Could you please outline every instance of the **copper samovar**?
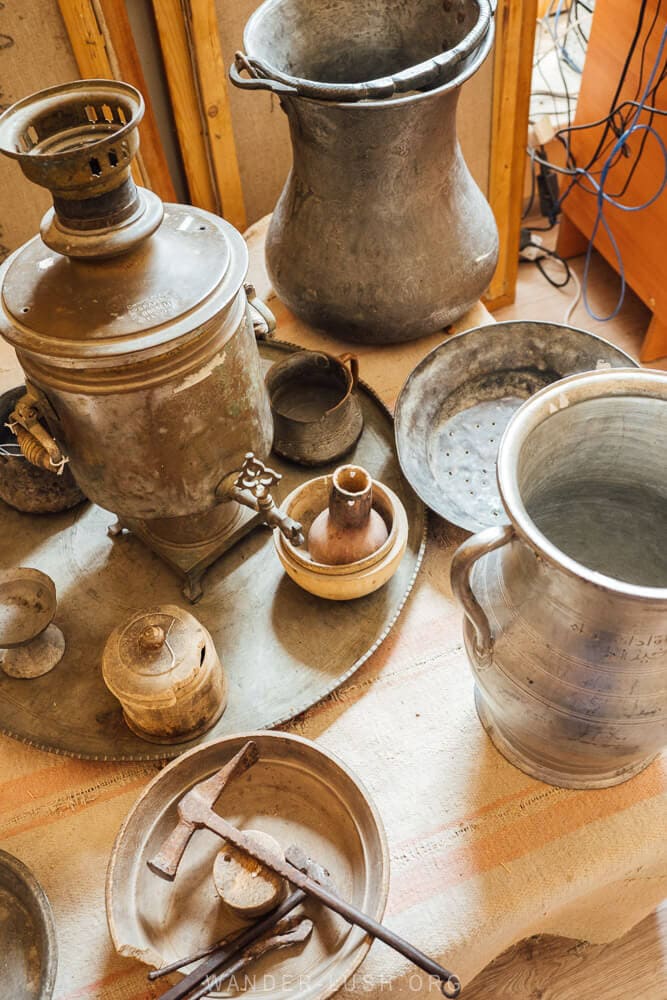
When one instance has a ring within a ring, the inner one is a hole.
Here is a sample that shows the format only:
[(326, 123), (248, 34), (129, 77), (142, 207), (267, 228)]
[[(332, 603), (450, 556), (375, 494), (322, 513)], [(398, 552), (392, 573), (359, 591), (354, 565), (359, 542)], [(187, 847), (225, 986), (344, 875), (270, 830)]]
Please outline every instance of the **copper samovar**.
[(244, 284), (249, 256), (244, 240), (231, 225), (209, 212), (186, 205), (164, 205), (155, 194), (134, 184), (130, 165), (139, 145), (138, 128), (145, 105), (134, 87), (113, 81), (85, 80), (44, 90), (13, 105), (0, 118), (0, 151), (18, 161), (25, 176), (52, 192), (53, 206), (42, 220), (41, 233), (11, 255), (0, 270), (2, 293), (0, 334), (14, 346), (26, 377), (26, 393), (10, 417), (25, 456), (57, 472), (67, 462), (86, 496), (119, 518), (110, 531), (131, 530), (186, 577), (186, 596), (197, 599), (203, 570), (261, 519), (295, 539), (301, 528), (278, 511), (269, 491), (279, 477), (262, 464), (272, 448), (272, 422), (253, 325), (253, 288)]

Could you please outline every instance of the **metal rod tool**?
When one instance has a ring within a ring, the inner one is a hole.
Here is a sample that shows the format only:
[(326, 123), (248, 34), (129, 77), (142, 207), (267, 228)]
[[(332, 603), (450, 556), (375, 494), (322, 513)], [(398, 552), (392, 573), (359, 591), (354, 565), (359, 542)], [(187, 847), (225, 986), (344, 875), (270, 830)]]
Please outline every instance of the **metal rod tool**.
[[(214, 949), (196, 969), (186, 975), (179, 983), (172, 987), (162, 996), (161, 1000), (182, 1000), (205, 979), (215, 976), (225, 964), (235, 958), (241, 951), (255, 943), (264, 934), (274, 929), (276, 923), (287, 915), (306, 899), (306, 894), (300, 890), (294, 890), (279, 907), (228, 943)], [(199, 957), (200, 954), (187, 957), (159, 970), (149, 973), (149, 979), (154, 979), (185, 966)]]

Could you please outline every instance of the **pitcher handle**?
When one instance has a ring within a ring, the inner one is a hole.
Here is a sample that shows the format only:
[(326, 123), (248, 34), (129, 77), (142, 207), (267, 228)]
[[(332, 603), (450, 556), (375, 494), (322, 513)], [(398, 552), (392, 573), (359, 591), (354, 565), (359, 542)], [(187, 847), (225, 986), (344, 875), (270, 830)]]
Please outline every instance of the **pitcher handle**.
[(473, 647), (482, 664), (490, 663), (493, 650), (494, 638), (488, 618), (472, 590), (470, 580), (472, 569), (479, 558), (509, 543), (515, 536), (513, 525), (501, 525), (483, 530), (475, 534), (460, 545), (454, 554), (450, 574), (452, 588), (456, 598), (461, 605), (465, 615), (473, 627)]
[(357, 388), (359, 377), (359, 364), (358, 355), (351, 353), (345, 353), (340, 355), (339, 355), (337, 360), (341, 363), (349, 366), (350, 371), (352, 378), (352, 390)]

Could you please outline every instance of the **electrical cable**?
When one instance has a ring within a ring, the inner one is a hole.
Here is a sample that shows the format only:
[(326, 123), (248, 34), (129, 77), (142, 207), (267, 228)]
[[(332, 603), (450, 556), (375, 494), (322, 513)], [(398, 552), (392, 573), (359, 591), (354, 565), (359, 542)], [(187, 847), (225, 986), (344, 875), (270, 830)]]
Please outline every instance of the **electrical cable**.
[[(653, 103), (660, 85), (667, 77), (667, 62), (656, 81), (667, 41), (667, 26), (663, 31), (658, 51), (647, 83), (640, 100), (625, 101), (617, 107), (613, 106), (609, 114), (596, 122), (558, 130), (562, 133), (605, 125), (605, 133), (613, 116), (618, 116), (623, 129), (618, 135), (618, 126), (614, 130), (618, 136), (601, 167), (598, 182), (590, 169), (596, 160), (591, 160), (588, 167), (571, 166), (559, 167), (540, 156), (533, 150), (528, 151), (534, 166), (535, 162), (572, 179), (570, 184), (559, 200), (559, 209), (575, 183), (596, 197), (597, 209), (592, 233), (587, 248), (580, 291), (567, 314), (571, 316), (581, 296), (590, 316), (599, 321), (605, 321), (617, 316), (624, 301), (626, 286), (625, 271), (619, 247), (605, 214), (605, 206), (609, 204), (621, 211), (634, 212), (647, 208), (661, 196), (667, 184), (667, 146), (652, 124), (654, 115), (667, 116), (667, 110), (656, 108)], [(655, 193), (643, 203), (628, 206), (618, 201), (619, 195), (609, 193), (606, 189), (609, 172), (627, 148), (628, 139), (640, 133), (642, 137), (639, 148), (622, 189), (622, 195), (627, 189), (650, 134), (658, 143), (663, 159), (663, 178)], [(601, 226), (606, 233), (617, 262), (621, 286), (616, 305), (608, 316), (598, 316), (592, 309), (588, 300), (588, 280), (594, 242)], [(557, 134), (570, 157), (569, 144), (564, 142), (562, 134)], [(648, 123), (638, 121), (644, 113), (650, 114)], [(636, 30), (631, 48), (635, 49), (639, 35)], [(626, 108), (634, 109), (627, 119), (622, 116)], [(644, 61), (647, 40), (645, 38), (641, 57)], [(605, 150), (609, 147), (598, 141), (598, 149)], [(647, 33), (654, 31), (655, 17)], [(627, 75), (628, 58), (622, 74)], [(640, 11), (639, 30), (643, 20)], [(621, 92), (617, 86), (617, 95)]]
[[(618, 101), (631, 63), (635, 52), (642, 28), (647, 5), (647, 0), (641, 0), (636, 27), (616, 88), (615, 92), (610, 105), (610, 116), (616, 107)], [(585, 169), (589, 170), (594, 163), (600, 156), (603, 144), (606, 139), (608, 126), (607, 125), (594, 154)]]
[[(650, 125), (637, 121), (645, 110), (645, 105), (653, 87), (655, 77), (661, 64), (667, 38), (667, 25), (663, 31), (653, 68), (641, 100), (633, 115), (629, 126), (618, 139), (614, 148), (603, 165), (599, 183), (588, 173), (588, 178), (597, 190), (597, 211), (585, 258), (582, 286), (582, 297), (587, 311), (591, 317), (599, 321), (607, 321), (618, 315), (624, 301), (626, 285), (624, 265), (616, 239), (604, 213), (605, 205), (610, 204), (624, 212), (634, 212), (646, 209), (660, 197), (667, 185), (667, 148), (660, 134)], [(605, 192), (605, 184), (616, 153), (625, 143), (630, 136), (640, 131), (652, 134), (658, 143), (663, 156), (663, 178), (656, 192), (643, 203), (629, 206), (623, 204)], [(588, 279), (594, 241), (601, 226), (604, 230), (612, 247), (618, 266), (619, 276), (621, 280), (621, 289), (615, 308), (606, 316), (599, 316), (591, 308), (587, 295)]]
[[(541, 247), (543, 255), (535, 259), (535, 264), (540, 272), (553, 287), (558, 288), (563, 288), (571, 281), (572, 273), (568, 261), (562, 257), (555, 251)], [(564, 271), (564, 279), (561, 281), (557, 280), (551, 276), (546, 268), (546, 261), (555, 260), (561, 265)]]
[(572, 316), (581, 299), (582, 289), (581, 284), (575, 271), (570, 268), (570, 275), (575, 287), (575, 294), (572, 300), (566, 309), (563, 320), (563, 324), (570, 324)]

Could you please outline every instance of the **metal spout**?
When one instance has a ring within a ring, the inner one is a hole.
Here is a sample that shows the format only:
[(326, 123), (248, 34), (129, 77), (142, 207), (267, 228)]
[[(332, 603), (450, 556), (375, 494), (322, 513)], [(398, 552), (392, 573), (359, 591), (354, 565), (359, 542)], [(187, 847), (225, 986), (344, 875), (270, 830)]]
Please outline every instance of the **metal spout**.
[(162, 221), (163, 209), (160, 199), (153, 193), (136, 186), (131, 174), (131, 163), (139, 147), (138, 126), (144, 114), (144, 102), (140, 93), (128, 84), (103, 80), (83, 80), (43, 90), (16, 103), (0, 116), (0, 152), (18, 161), (22, 171), (28, 179), (52, 192), (54, 206), (44, 217), (41, 227), (42, 240), (52, 249), (71, 257), (106, 257), (126, 252), (154, 231)]
[(279, 482), (282, 476), (255, 457), (254, 453), (248, 452), (241, 469), (231, 473), (223, 479), (216, 490), (216, 497), (222, 501), (233, 500), (259, 513), (262, 519), (269, 527), (280, 530), (286, 539), (296, 546), (304, 545), (305, 538), (301, 524), (286, 514), (276, 505), (269, 488)]

